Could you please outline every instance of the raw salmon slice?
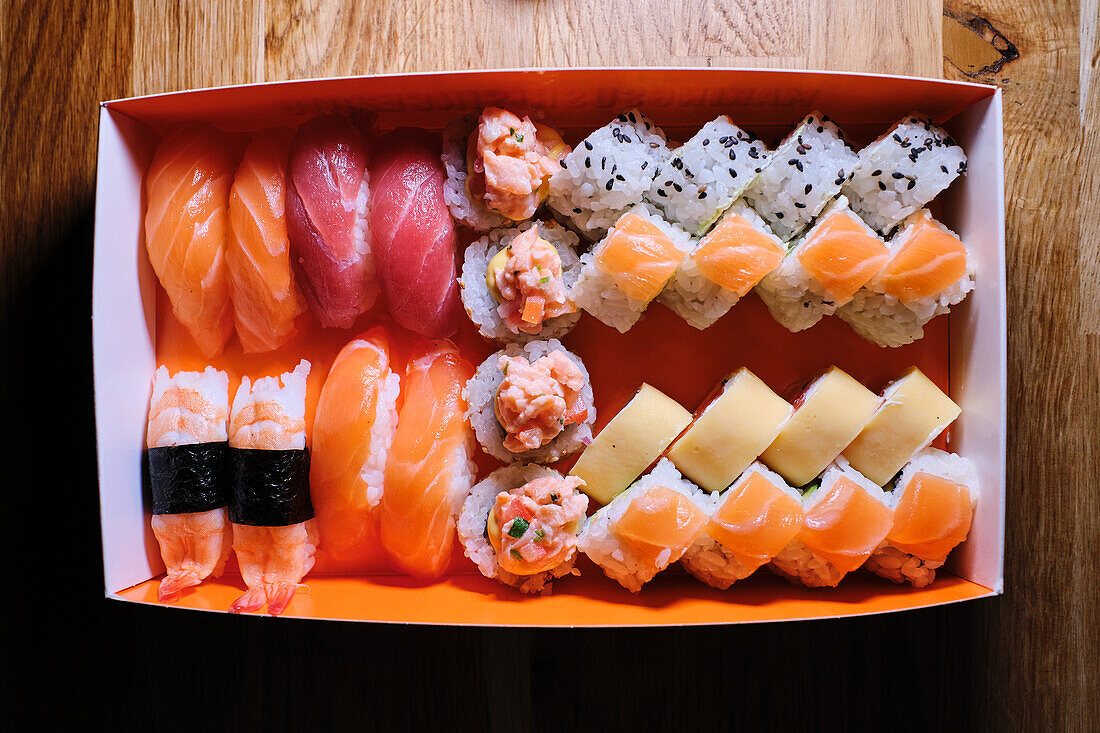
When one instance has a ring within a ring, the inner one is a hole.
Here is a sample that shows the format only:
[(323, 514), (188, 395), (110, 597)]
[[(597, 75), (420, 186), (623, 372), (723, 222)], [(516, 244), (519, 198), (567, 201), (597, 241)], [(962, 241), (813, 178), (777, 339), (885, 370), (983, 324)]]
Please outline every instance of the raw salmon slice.
[(277, 349), (295, 335), (295, 319), (306, 307), (296, 283), (291, 265), (285, 213), (287, 157), (292, 133), (288, 130), (270, 130), (258, 134), (247, 147), (234, 179), (229, 201), (230, 229), (226, 256), (231, 278), (233, 311), (238, 337), (245, 352), (262, 352)]
[(739, 215), (731, 214), (725, 217), (712, 232), (706, 236), (692, 257), (703, 276), (725, 289), (743, 297), (765, 276), (779, 266), (785, 253), (775, 242), (753, 227), (751, 223)]
[(230, 287), (225, 255), (229, 224), (228, 205), (230, 188), (237, 161), (238, 151), (233, 139), (209, 125), (192, 124), (180, 127), (169, 133), (158, 144), (145, 179), (147, 206), (145, 219), (146, 247), (151, 264), (170, 300), (175, 317), (187, 328), (204, 357), (209, 358), (221, 352), (232, 331), (233, 323), (230, 307)]
[(438, 578), (447, 571), (453, 552), (456, 516), (473, 480), (469, 465), (472, 434), (464, 416), (466, 404), (463, 394), (464, 385), (474, 375), (474, 368), (450, 341), (439, 341), (411, 361), (406, 372), (403, 400), (396, 433), (385, 471), (385, 489), (380, 506), (380, 527), (382, 544), (390, 559), (399, 570), (419, 577)]
[(674, 273), (684, 256), (672, 240), (655, 225), (640, 215), (632, 213), (625, 215), (618, 220), (612, 233), (595, 258), (596, 265), (611, 277), (616, 287), (634, 300), (648, 302), (657, 296)]
[(912, 477), (905, 493), (895, 509), (893, 525), (886, 539), (899, 550), (930, 561), (943, 562), (951, 551), (959, 544), (965, 540), (970, 528), (973, 514), (970, 492), (967, 486), (928, 473), (918, 472)]
[(891, 529), (892, 512), (850, 479), (842, 476), (835, 481), (828, 496), (820, 501), (806, 513), (804, 527), (798, 536), (803, 543), (814, 552), (845, 572), (854, 571), (862, 565)]
[(967, 254), (963, 243), (951, 233), (938, 226), (929, 218), (921, 218), (916, 222), (908, 240), (890, 259), (881, 275), (884, 292), (896, 296), (902, 303), (937, 295), (966, 275)]
[[(311, 494), (321, 536), (320, 550), (340, 564), (364, 564), (372, 557), (377, 541), (377, 524), (373, 513), (382, 493), (382, 475), (386, 454), (393, 436), (392, 414), (394, 395), (385, 400), (383, 393), (391, 377), (389, 337), (380, 326), (349, 342), (337, 355), (319, 397), (313, 429), (310, 478)], [(377, 436), (373, 432), (379, 419), (387, 421)]]
[(726, 497), (710, 518), (706, 530), (711, 537), (720, 543), (746, 567), (758, 567), (769, 561), (794, 539), (803, 525), (803, 511), (798, 501), (778, 487), (762, 474), (754, 472)]
[(639, 559), (655, 567), (663, 567), (679, 559), (708, 522), (706, 516), (690, 498), (670, 488), (657, 486), (632, 499), (615, 526), (615, 532), (631, 549)]
[(888, 259), (888, 249), (882, 240), (868, 232), (867, 228), (841, 211), (830, 215), (814, 232), (812, 240), (803, 245), (797, 255), (803, 268), (820, 283), (839, 305), (849, 302), (854, 294), (882, 270)]

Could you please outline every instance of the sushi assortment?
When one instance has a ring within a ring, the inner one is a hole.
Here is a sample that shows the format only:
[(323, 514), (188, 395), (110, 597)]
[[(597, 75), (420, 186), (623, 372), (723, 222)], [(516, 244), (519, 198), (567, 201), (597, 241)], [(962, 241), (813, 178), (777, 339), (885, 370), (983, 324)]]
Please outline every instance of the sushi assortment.
[[(153, 499), (152, 527), (167, 570), (158, 592), (165, 603), (222, 571), (233, 552), (247, 589), (230, 611), (283, 613), (315, 565), (358, 574), (382, 556), (396, 572), (432, 582), (451, 571), (459, 550), (482, 575), (525, 593), (549, 593), (555, 580), (579, 574), (582, 556), (632, 593), (677, 562), (701, 583), (723, 590), (765, 568), (805, 587), (833, 587), (860, 567), (891, 581), (924, 587), (968, 534), (978, 495), (978, 476), (968, 459), (929, 447), (961, 412), (958, 406), (915, 366), (877, 394), (835, 366), (816, 376), (789, 402), (745, 367), (731, 373), (693, 413), (647, 383), (597, 432), (593, 386), (583, 360), (563, 343), (585, 313), (622, 334), (633, 329), (657, 301), (698, 330), (707, 329), (754, 291), (781, 326), (797, 333), (834, 314), (882, 348), (907, 345), (974, 288), (975, 267), (965, 245), (927, 206), (967, 168), (965, 154), (944, 130), (910, 115), (862, 150), (855, 151), (836, 122), (814, 110), (773, 148), (722, 114), (679, 145), (639, 109), (626, 110), (572, 146), (536, 111), (490, 107), (452, 121), (441, 135), (407, 127), (379, 135), (348, 115), (333, 114), (245, 136), (193, 124), (170, 130), (157, 145), (146, 179), (145, 243), (150, 262), (178, 320), (210, 366), (200, 372), (156, 370), (146, 438)], [(234, 332), (244, 353), (293, 352), (307, 319), (352, 335), (331, 363), (307, 425), (307, 360), (282, 374), (242, 378), (231, 402), (229, 376), (215, 365)], [(463, 311), (483, 339), (499, 349), (475, 367), (449, 338), (462, 327)], [(478, 452), (501, 465), (479, 478)], [(363, 320), (380, 300), (389, 316)], [(576, 457), (566, 474), (548, 464)]]

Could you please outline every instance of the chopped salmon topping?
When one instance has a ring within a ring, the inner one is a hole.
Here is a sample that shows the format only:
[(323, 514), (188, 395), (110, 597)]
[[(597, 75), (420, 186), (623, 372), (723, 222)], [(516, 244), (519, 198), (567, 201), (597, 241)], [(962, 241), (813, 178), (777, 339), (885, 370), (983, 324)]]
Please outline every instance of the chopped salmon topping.
[(497, 532), (490, 532), (490, 540), (497, 551), (497, 560), (502, 568), (516, 575), (532, 575), (549, 570), (571, 559), (576, 550), (578, 528), (585, 515), (588, 498), (576, 492), (585, 482), (577, 477), (545, 476), (531, 481), (521, 487), (498, 495), (493, 510)]
[(504, 374), (497, 396), (495, 405), (497, 418), (507, 434), (503, 444), (506, 449), (517, 453), (538, 448), (550, 442), (568, 425), (582, 421), (587, 418), (588, 408), (580, 397), (585, 378), (579, 367), (563, 351), (555, 351), (530, 363), (523, 357), (501, 356), (497, 364)]
[(539, 237), (537, 227), (533, 226), (513, 239), (506, 249), (507, 261), (494, 274), (496, 289), (502, 301), (497, 311), (512, 332), (539, 333), (545, 320), (576, 311), (576, 307), (567, 295), (562, 274), (561, 259), (556, 249), (545, 240)]

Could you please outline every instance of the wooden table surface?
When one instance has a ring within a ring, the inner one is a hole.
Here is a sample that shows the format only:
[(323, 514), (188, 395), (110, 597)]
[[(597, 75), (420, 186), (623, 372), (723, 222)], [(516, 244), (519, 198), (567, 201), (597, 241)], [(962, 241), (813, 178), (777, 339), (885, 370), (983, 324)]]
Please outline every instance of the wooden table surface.
[[(25, 692), (8, 709), (42, 730), (65, 718), (106, 719), (124, 727), (346, 728), (422, 729), (440, 712), (491, 730), (630, 726), (638, 730), (691, 728), (716, 717), (722, 726), (819, 727), (834, 721), (847, 726), (1083, 730), (1100, 728), (1100, 438), (1100, 175), (1100, 55), (1097, 0), (1046, 2), (1035, 0), (714, 0), (705, 4), (670, 0), (502, 0), (313, 2), (25, 2), (0, 2), (2, 196), (0, 207), (5, 447), (14, 505), (6, 519), (9, 604), (21, 610), (7, 635), (32, 640), (35, 652), (9, 665)], [(979, 80), (1004, 88), (1011, 429), (1010, 433), (1005, 594), (1000, 598), (879, 618), (677, 631), (550, 632), (425, 629), (247, 619), (141, 608), (101, 599), (90, 372), (90, 287), (97, 102), (104, 99), (203, 86), (317, 76), (462, 68), (574, 65), (707, 65), (837, 69)], [(79, 687), (99, 695), (99, 703), (77, 703)]]

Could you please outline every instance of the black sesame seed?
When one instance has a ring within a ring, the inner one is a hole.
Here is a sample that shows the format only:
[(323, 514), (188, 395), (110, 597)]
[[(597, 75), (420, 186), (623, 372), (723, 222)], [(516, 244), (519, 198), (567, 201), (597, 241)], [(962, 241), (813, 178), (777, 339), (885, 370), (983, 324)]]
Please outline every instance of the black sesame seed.
[(906, 148), (910, 147), (911, 143), (908, 139), (907, 139), (901, 143), (900, 147), (905, 148)]
[(622, 137), (622, 141), (626, 143), (630, 143), (633, 141), (632, 140), (629, 136), (624, 134)]
[(668, 187), (672, 187), (673, 183), (673, 181), (672, 180), (668, 180), (664, 182), (664, 186)]
[(759, 158), (759, 154), (756, 148), (750, 148), (749, 152), (749, 156), (753, 158), (753, 159), (757, 159)]
[(729, 136), (723, 136), (719, 138), (719, 143), (721, 144), (725, 144), (729, 138)]
[(605, 187), (607, 191), (611, 191), (614, 183), (613, 179), (607, 181), (607, 183)]
[(882, 170), (880, 169), (875, 169), (877, 170), (873, 171), (871, 175), (874, 177), (876, 177), (882, 174)]
[(948, 168), (944, 165), (941, 165), (940, 168), (944, 174), (949, 173), (949, 172)]
[(736, 159), (736, 152), (732, 150), (730, 150), (728, 154), (729, 160), (731, 161), (735, 161)]
[(834, 184), (838, 186), (843, 185), (844, 181), (844, 180), (843, 176), (839, 178), (835, 179)]
[(805, 194), (809, 194), (812, 190), (812, 184), (807, 184), (805, 187), (804, 192)]
[(711, 139), (707, 138), (702, 142), (703, 147), (709, 145)]
[(960, 163), (958, 171), (961, 173), (965, 172), (967, 169), (967, 164), (964, 160), (964, 162)]
[(573, 208), (573, 213), (578, 214), (582, 213), (582, 210), (579, 208), (575, 208), (577, 207)]
[(822, 126), (819, 126), (816, 128), (818, 133), (823, 133), (824, 129)]
[(878, 184), (880, 189), (884, 191), (886, 190), (886, 185), (882, 182), (880, 180), (879, 184)]
[(651, 125), (648, 121), (644, 123), (644, 127), (648, 130), (651, 129)]
[(915, 180), (910, 179), (908, 183), (907, 188), (907, 190), (912, 190), (915, 186)]
[(778, 219), (782, 219), (785, 217), (784, 216), (783, 212), (776, 212), (776, 216)]
[(565, 160), (560, 158), (559, 163), (561, 168), (566, 169), (567, 169), (567, 164)]
[(799, 172), (803, 172), (805, 170), (801, 161), (796, 161), (796, 167)]
[(673, 167), (681, 170), (684, 168), (684, 164), (680, 158), (675, 158), (672, 162)]
[(914, 148), (909, 155), (909, 159), (914, 163), (918, 161), (919, 153), (924, 149), (920, 148)]
[(663, 197), (667, 197), (667, 193), (662, 189), (658, 189), (658, 196)]
[(755, 173), (760, 173), (762, 170), (762, 168), (760, 167), (756, 167), (754, 170)]
[(626, 122), (628, 121), (627, 116), (623, 114), (618, 114), (617, 119), (621, 122)]
[(806, 208), (806, 204), (798, 202), (795, 202), (796, 209), (797, 208), (802, 209)]
[(705, 199), (707, 195), (708, 194), (704, 191), (703, 191), (699, 193), (698, 198), (699, 199)]
[(894, 179), (900, 179), (904, 177), (904, 176), (905, 175), (900, 172), (896, 171), (891, 174)]
[(627, 114), (629, 118), (631, 123), (636, 123), (637, 121), (636, 117), (633, 112), (631, 112)]
[(585, 161), (585, 165), (586, 169), (591, 167), (591, 158), (586, 156)]
[(605, 169), (606, 167), (606, 156), (605, 156), (601, 158), (601, 170)]
[(795, 158), (791, 158), (793, 159), (788, 160), (788, 165), (795, 165), (799, 161)]
[(730, 137), (724, 145), (724, 147), (729, 148), (736, 144), (736, 140)]
[(737, 171), (733, 168), (732, 167), (727, 170), (732, 178), (736, 178), (737, 176)]
[(613, 164), (613, 166), (611, 170), (611, 174), (615, 174), (615, 173), (617, 169), (617, 164)]
[(955, 146), (956, 144), (952, 137), (949, 136), (944, 139), (945, 144), (949, 146)]
[(902, 143), (902, 138), (896, 133), (892, 135), (893, 139), (898, 143)]
[(625, 178), (620, 174), (616, 175), (615, 178), (621, 182), (625, 182)]
[(806, 150), (802, 145), (798, 145), (800, 146), (797, 146), (796, 150), (799, 155), (804, 155), (806, 154)]
[(593, 147), (592, 143), (585, 139), (584, 144), (585, 146), (589, 151), (593, 151)]
[(679, 184), (674, 182), (673, 184), (673, 188), (678, 192), (682, 192), (683, 188)]

